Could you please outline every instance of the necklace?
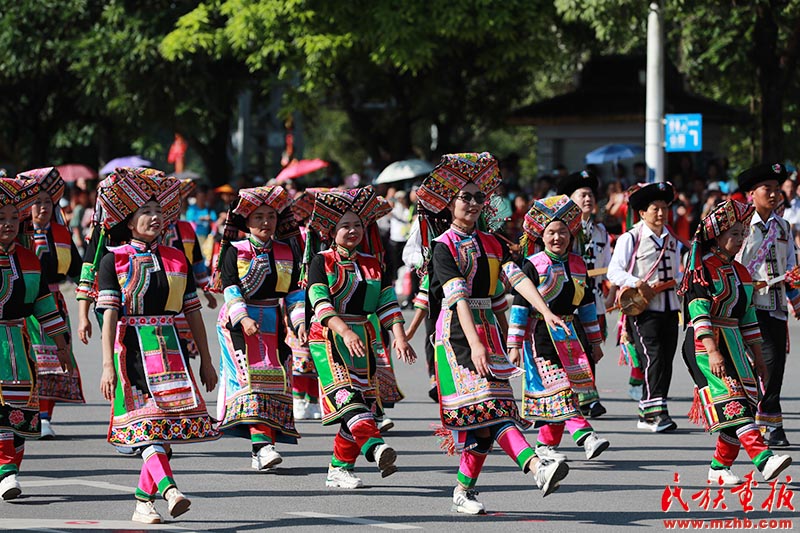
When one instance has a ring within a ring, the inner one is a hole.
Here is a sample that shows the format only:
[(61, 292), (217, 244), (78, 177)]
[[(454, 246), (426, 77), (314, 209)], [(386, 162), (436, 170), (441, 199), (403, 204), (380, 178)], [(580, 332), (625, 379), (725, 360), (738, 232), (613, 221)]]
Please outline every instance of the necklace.
[(451, 221), (451, 227), (463, 233), (468, 235), (472, 233), (475, 228), (473, 224), (473, 226), (468, 228), (468, 227), (463, 226), (453, 221), (452, 223)]

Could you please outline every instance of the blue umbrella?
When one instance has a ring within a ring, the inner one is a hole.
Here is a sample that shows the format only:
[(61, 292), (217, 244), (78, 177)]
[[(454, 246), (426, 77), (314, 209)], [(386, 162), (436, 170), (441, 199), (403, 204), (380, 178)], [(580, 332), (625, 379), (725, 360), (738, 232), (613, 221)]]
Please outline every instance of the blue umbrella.
[(602, 164), (608, 162), (614, 162), (619, 160), (632, 158), (644, 153), (644, 149), (640, 145), (624, 144), (609, 144), (598, 148), (585, 155), (585, 162), (588, 164)]
[(106, 175), (114, 172), (116, 168), (125, 167), (146, 167), (152, 164), (150, 161), (144, 159), (137, 155), (127, 156), (113, 159), (103, 166), (99, 173), (102, 175)]

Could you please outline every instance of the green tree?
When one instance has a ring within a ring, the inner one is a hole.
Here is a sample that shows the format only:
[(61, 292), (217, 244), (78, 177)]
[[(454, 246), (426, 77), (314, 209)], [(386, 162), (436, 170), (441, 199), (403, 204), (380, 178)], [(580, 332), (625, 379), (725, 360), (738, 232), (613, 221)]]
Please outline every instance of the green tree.
[(427, 135), (433, 123), (440, 130), (438, 152), (475, 149), (476, 134), (500, 126), (510, 108), (532, 95), (543, 72), (559, 73), (565, 62), (577, 64), (577, 58), (568, 58), (575, 47), (562, 33), (552, 2), (545, 0), (399, 0), (332, 2), (317, 0), (208, 0), (180, 19), (175, 30), (161, 44), (165, 56), (177, 62), (203, 53), (212, 58), (231, 50), (251, 71), (259, 76), (266, 91), (280, 83), (286, 86), (285, 110), (303, 112), (308, 116), (317, 115), (322, 107), (338, 108), (346, 113), (358, 144), (379, 163), (414, 156), (433, 157)]
[[(795, 94), (799, 88), (796, 62), (800, 53), (800, 3), (795, 0), (757, 0), (753, 2), (702, 0), (674, 0), (663, 3), (663, 16), (668, 52), (695, 91), (751, 111), (753, 139), (758, 143), (761, 161), (782, 161), (786, 153), (797, 148), (797, 105), (788, 95)], [(605, 51), (626, 51), (645, 48), (648, 3), (637, 0), (555, 0), (556, 9), (567, 21), (584, 23), (592, 29)]]

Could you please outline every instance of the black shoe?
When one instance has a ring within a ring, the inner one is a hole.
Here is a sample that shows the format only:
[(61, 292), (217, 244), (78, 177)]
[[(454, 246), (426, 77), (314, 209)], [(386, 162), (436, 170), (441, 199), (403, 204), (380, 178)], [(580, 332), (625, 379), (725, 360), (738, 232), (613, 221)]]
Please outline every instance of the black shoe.
[(775, 447), (786, 447), (791, 446), (782, 427), (778, 427), (768, 432), (765, 439), (767, 444), (770, 448)]
[(589, 417), (593, 419), (598, 418), (603, 415), (607, 412), (606, 408), (598, 401), (596, 401), (589, 405)]
[(438, 388), (434, 386), (434, 387), (430, 388), (428, 392), (429, 397), (436, 403), (440, 402), (439, 401)]

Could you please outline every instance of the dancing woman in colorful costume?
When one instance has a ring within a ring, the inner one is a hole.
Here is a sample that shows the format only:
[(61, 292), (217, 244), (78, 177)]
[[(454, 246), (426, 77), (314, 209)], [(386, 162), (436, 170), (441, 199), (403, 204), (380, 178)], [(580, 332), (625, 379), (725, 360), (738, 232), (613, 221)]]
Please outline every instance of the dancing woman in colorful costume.
[(50, 292), (37, 255), (14, 242), (19, 231), (20, 211), (24, 212), (40, 192), (38, 183), (0, 178), (0, 331), (4, 341), (4, 349), (0, 351), (0, 498), (7, 500), (16, 498), (22, 493), (17, 477), (25, 450), (25, 440), (40, 437), (40, 418), (36, 362), (26, 321), (28, 316), (35, 316), (44, 331), (55, 343), (57, 356), (63, 371), (70, 372), (71, 358), (67, 351), (67, 326), (60, 314), (54, 297)]
[(131, 239), (129, 243), (112, 249), (101, 261), (99, 271), (97, 308), (103, 311), (103, 368), (100, 388), (106, 399), (112, 401), (112, 413), (108, 435), (110, 444), (140, 449), (144, 461), (135, 495), (138, 500), (132, 520), (147, 523), (159, 523), (163, 520), (153, 505), (157, 491), (169, 502), (169, 514), (174, 518), (189, 510), (190, 502), (177, 488), (168, 458), (169, 443), (188, 443), (212, 440), (219, 437), (196, 383), (186, 355), (182, 350), (174, 323), (174, 316), (183, 311), (200, 353), (200, 377), (209, 392), (215, 387), (217, 378), (211, 361), (192, 274), (183, 251), (157, 244), (164, 227), (178, 216), (180, 207), (178, 179), (164, 177), (162, 172), (145, 168), (120, 168), (115, 172), (108, 187), (102, 189), (99, 198), (104, 210), (103, 225), (120, 241)]
[[(301, 343), (305, 341), (304, 293), (298, 285), (300, 274), (299, 258), (300, 250), (274, 236), (279, 225), (279, 218), (288, 217), (293, 221), (292, 213), (286, 210), (290, 202), (287, 192), (280, 186), (241, 189), (228, 212), (220, 256), (219, 273), (214, 273), (214, 284), (222, 287), (225, 301), (219, 314), (217, 329), (221, 350), (221, 382), (218, 401), (219, 427), (229, 433), (250, 439), (252, 443), (252, 468), (256, 470), (270, 469), (283, 461), (275, 446), (277, 442), (296, 444), (299, 435), (295, 428), (291, 389), (291, 349), (286, 343), (286, 314)], [(240, 230), (249, 235), (246, 239), (233, 241)]]
[(375, 462), (383, 478), (396, 472), (396, 451), (384, 442), (374, 418), (381, 411), (375, 383), (376, 357), (381, 342), (379, 329), (369, 316), (375, 313), (382, 327), (393, 332), (395, 350), (400, 358), (410, 363), (417, 357), (405, 338), (404, 322), (391, 281), (382, 271), (381, 262), (376, 256), (360, 252), (381, 245), (374, 222), (389, 211), (388, 203), (369, 186), (363, 188), (317, 194), (309, 228), (317, 235), (309, 235), (306, 244), (307, 253), (317, 249), (315, 238), (321, 239), (328, 247), (314, 257), (308, 268), (308, 303), (314, 311), (309, 332), (309, 343), (321, 386), (322, 420), (325, 425), (339, 424), (339, 430), (334, 441), (334, 450), (326, 482), (327, 487), (354, 488), (362, 486), (362, 481), (352, 473), (359, 452), (370, 462)]
[(520, 349), (525, 353), (522, 360), (525, 371), (523, 403), (523, 417), (536, 421), (539, 428), (536, 452), (538, 457), (562, 461), (567, 458), (555, 449), (560, 443), (566, 426), (578, 446), (584, 446), (587, 459), (594, 459), (610, 446), (608, 441), (599, 437), (581, 413), (580, 405), (591, 405), (598, 397), (589, 357), (577, 334), (575, 318), (580, 321), (596, 360), (601, 357), (602, 336), (595, 309), (595, 296), (587, 282), (586, 266), (581, 257), (570, 252), (572, 240), (581, 228), (581, 209), (564, 194), (535, 202), (524, 218), (525, 241), (541, 240), (545, 250), (527, 257), (522, 270), (538, 289), (551, 310), (569, 325), (567, 330), (551, 329), (537, 312), (532, 314), (530, 304), (518, 293), (515, 298), (509, 323), (508, 346), (512, 362), (520, 363)]
[[(58, 285), (67, 278), (77, 278), (80, 273), (82, 260), (68, 228), (60, 222), (60, 210), (57, 206), (66, 186), (56, 167), (49, 167), (24, 172), (18, 175), (19, 179), (36, 181), (40, 187), (40, 192), (24, 215), (26, 220), (20, 242), (35, 253), (42, 264), (42, 271), (55, 298), (57, 306), (69, 329), (70, 324), (66, 303)], [(57, 347), (53, 339), (48, 336), (36, 318), (32, 316), (27, 319), (32, 343), (36, 354), (39, 389), (40, 414), (42, 438), (55, 438), (55, 433), (50, 425), (55, 402), (84, 403), (80, 373), (72, 349), (72, 343), (68, 341), (68, 351), (72, 361), (70, 374), (63, 371), (56, 353)]]
[(730, 470), (742, 446), (767, 481), (774, 479), (791, 463), (791, 457), (774, 455), (768, 448), (755, 420), (756, 409), (760, 398), (760, 382), (767, 376), (761, 348), (762, 337), (752, 300), (754, 288), (749, 272), (734, 257), (741, 247), (754, 212), (753, 206), (730, 200), (719, 204), (701, 223), (696, 232), (685, 277), (679, 292), (684, 295), (690, 322), (683, 347), (683, 357), (696, 384), (695, 399), (690, 417), (695, 422), (702, 421), (709, 431), (719, 433), (716, 448), (708, 474), (709, 481), (726, 485), (739, 485), (743, 481)]
[[(502, 182), (496, 159), (489, 153), (446, 154), (418, 191), (419, 201), (424, 208), (423, 235), (441, 233), (432, 242), (432, 258), (429, 267), (431, 308), (441, 308), (436, 325), (436, 363), (441, 419), (445, 430), (453, 431), (457, 450), (461, 451), (461, 462), (453, 498), (453, 510), (469, 514), (485, 513), (484, 507), (475, 497), (475, 484), (494, 440), (515, 461), (523, 472), (535, 471), (536, 482), (545, 496), (558, 488), (558, 482), (565, 477), (569, 469), (566, 464), (548, 460), (538, 461), (533, 450), (520, 431), (531, 425), (520, 417), (509, 379), (521, 373), (506, 357), (503, 343), (506, 327), (506, 288), (515, 288), (535, 305), (553, 327), (566, 325), (550, 311), (531, 282), (513, 262), (506, 246), (491, 234), (480, 231), (475, 227), (487, 198)], [(434, 225), (447, 220), (447, 229), (440, 233)]]

